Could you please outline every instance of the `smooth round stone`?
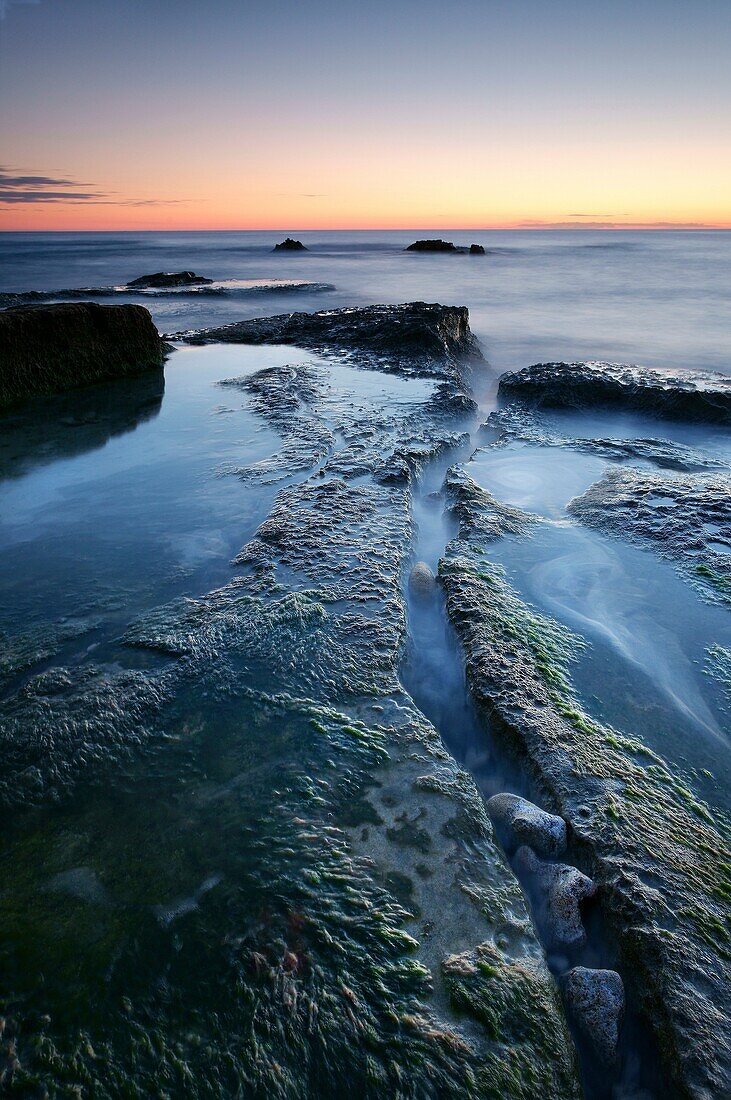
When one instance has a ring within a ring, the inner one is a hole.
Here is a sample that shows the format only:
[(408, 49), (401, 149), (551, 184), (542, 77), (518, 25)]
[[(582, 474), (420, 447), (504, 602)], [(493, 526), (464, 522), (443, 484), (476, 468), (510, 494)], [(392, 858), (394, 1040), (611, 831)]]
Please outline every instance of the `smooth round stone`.
[(567, 843), (567, 833), (565, 821), (561, 817), (548, 813), (529, 801), (511, 793), (499, 793), (490, 798), (487, 803), (487, 809), (502, 845), (511, 851), (523, 844), (527, 844), (539, 854), (545, 856), (557, 856), (565, 851)]
[(435, 590), (436, 583), (436, 579), (434, 574), (430, 567), (424, 562), (420, 561), (415, 564), (412, 569), (409, 576), (409, 589), (412, 595), (420, 599), (429, 599)]

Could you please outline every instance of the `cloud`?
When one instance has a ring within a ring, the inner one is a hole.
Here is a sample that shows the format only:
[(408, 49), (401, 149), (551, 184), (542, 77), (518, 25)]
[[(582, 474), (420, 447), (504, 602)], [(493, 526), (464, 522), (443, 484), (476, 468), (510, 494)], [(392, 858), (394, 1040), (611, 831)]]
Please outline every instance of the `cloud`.
[(9, 11), (10, 7), (14, 5), (36, 5), (40, 3), (40, 0), (0, 0), (0, 20), (4, 20)]
[(126, 206), (145, 206), (179, 204), (189, 201), (184, 199), (169, 200), (153, 199), (119, 199), (114, 194), (93, 189), (93, 185), (85, 184), (70, 179), (45, 175), (28, 175), (16, 173), (0, 166), (0, 206), (63, 203)]
[(699, 229), (715, 229), (720, 227), (712, 223), (696, 222), (676, 222), (668, 220), (623, 222), (598, 220), (582, 221), (579, 227), (574, 221), (553, 221), (526, 220), (515, 223), (514, 229), (592, 229), (637, 230), (670, 229), (682, 230)]

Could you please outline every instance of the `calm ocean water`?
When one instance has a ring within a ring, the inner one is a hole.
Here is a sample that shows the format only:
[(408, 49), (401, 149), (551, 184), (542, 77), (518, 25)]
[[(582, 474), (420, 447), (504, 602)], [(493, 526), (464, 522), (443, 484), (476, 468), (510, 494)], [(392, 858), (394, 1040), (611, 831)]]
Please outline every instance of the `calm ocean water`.
[[(318, 309), (379, 301), (394, 302), (419, 299), (468, 305), (473, 325), (496, 372), (541, 360), (601, 358), (654, 365), (731, 370), (731, 232), (452, 231), (446, 229), (415, 232), (311, 232), (298, 234), (310, 252), (273, 254), (272, 246), (286, 235), (281, 232), (204, 232), (72, 234), (0, 234), (0, 292), (116, 285), (152, 271), (190, 269), (214, 279), (265, 282), (282, 279), (333, 285), (331, 292), (252, 293), (248, 285), (220, 296), (177, 294), (145, 299), (161, 329), (171, 330), (296, 309)], [(482, 243), (489, 252), (485, 257), (404, 254), (403, 248), (418, 236), (442, 236), (459, 244)]]

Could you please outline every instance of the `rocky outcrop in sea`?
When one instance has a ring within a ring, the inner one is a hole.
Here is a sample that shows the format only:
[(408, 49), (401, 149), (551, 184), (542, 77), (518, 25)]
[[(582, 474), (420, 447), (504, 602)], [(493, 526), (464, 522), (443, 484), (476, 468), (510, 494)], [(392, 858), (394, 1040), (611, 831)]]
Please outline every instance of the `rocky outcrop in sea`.
[(102, 381), (134, 376), (148, 370), (160, 369), (166, 349), (146, 309), (135, 305), (104, 306), (92, 303), (75, 303), (19, 307), (0, 311), (0, 407), (5, 407), (34, 395), (49, 394)]

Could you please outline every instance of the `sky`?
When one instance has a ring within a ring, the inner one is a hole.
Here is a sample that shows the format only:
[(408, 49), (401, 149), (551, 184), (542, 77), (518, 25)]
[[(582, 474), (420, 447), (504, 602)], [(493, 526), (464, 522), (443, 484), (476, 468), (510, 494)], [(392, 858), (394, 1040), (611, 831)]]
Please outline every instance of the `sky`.
[(731, 0), (342, 0), (0, 0), (0, 230), (446, 228), (731, 226)]

